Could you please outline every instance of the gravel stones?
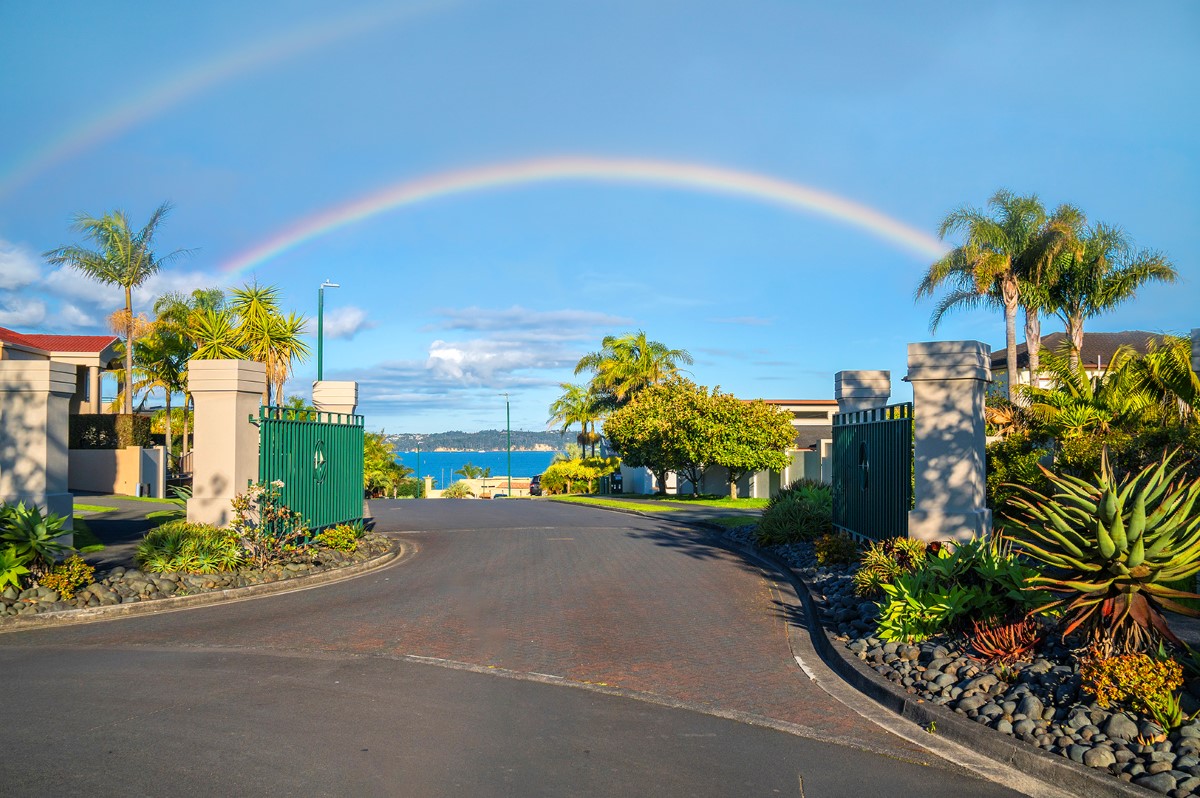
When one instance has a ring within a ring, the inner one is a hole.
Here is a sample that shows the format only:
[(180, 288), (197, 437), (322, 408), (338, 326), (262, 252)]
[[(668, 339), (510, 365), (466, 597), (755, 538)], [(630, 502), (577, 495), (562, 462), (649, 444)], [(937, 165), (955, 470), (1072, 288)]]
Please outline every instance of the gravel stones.
[(1175, 777), (1168, 773), (1163, 772), (1151, 775), (1143, 775), (1133, 778), (1133, 784), (1153, 790), (1163, 794), (1167, 794), (1176, 788), (1177, 784)]

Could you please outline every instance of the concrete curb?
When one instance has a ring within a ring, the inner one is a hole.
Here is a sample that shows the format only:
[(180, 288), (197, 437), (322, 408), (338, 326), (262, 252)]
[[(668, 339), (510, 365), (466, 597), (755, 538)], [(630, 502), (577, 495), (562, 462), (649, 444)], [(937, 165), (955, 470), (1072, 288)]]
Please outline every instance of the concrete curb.
[(369, 560), (304, 576), (294, 577), (266, 583), (153, 600), (97, 607), (13, 616), (0, 620), (0, 634), (45, 628), (55, 628), (142, 615), (146, 615), (245, 600), (330, 584), (350, 579), (407, 559), (416, 551), (411, 543), (393, 540), (393, 547), (386, 553)]
[(821, 613), (807, 585), (785, 561), (769, 552), (744, 546), (739, 542), (726, 538), (728, 544), (745, 554), (752, 554), (776, 567), (795, 588), (809, 619), (809, 635), (817, 652), (825, 663), (846, 682), (884, 708), (911, 722), (924, 731), (935, 723), (937, 736), (951, 741), (1044, 783), (1089, 798), (1144, 798), (1155, 793), (1085, 767), (980, 725), (940, 705), (929, 704), (899, 690), (832, 640), (820, 624)]
[(930, 704), (898, 690), (861, 661), (847, 655), (842, 647), (835, 645), (820, 623), (821, 613), (807, 585), (789, 564), (770, 552), (746, 546), (728, 536), (728, 528), (702, 521), (664, 518), (665, 513), (646, 513), (625, 508), (608, 508), (597, 505), (583, 505), (720, 532), (726, 545), (745, 556), (752, 556), (771, 564), (792, 586), (805, 609), (808, 636), (821, 660), (840, 678), (881, 707), (912, 723), (923, 735), (931, 724), (936, 724), (937, 736), (950, 741), (1054, 788), (1090, 798), (1144, 798), (1155, 793), (1085, 767), (980, 725), (939, 705)]

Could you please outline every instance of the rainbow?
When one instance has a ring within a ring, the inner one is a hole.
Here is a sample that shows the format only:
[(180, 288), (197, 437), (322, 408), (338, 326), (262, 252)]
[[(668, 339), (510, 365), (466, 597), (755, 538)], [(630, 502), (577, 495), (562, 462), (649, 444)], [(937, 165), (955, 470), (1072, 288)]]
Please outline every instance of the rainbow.
[(828, 192), (765, 175), (702, 164), (639, 159), (578, 156), (563, 156), (511, 162), (435, 174), (419, 179), (396, 183), (363, 197), (317, 212), (296, 222), (227, 261), (221, 269), (235, 278), (305, 243), (333, 231), (389, 211), (455, 195), (492, 189), (574, 180), (657, 185), (750, 199), (823, 216), (861, 229), (925, 259), (940, 259), (948, 250), (944, 243), (923, 231), (907, 225), (876, 210)]
[(0, 197), (4, 196), (36, 175), (55, 165), (77, 156), (203, 91), (244, 74), (363, 33), (451, 4), (454, 0), (444, 0), (398, 8), (388, 2), (359, 14), (335, 21), (326, 19), (312, 25), (289, 30), (274, 38), (254, 41), (249, 45), (175, 75), (152, 88), (48, 141), (38, 149), (18, 159), (7, 169), (0, 172)]

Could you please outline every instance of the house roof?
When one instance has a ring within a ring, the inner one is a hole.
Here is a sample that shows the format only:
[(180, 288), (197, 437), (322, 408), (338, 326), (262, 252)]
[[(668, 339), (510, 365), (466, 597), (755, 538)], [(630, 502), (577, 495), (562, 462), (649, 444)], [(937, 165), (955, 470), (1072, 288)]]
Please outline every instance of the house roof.
[[(1108, 333), (1085, 333), (1080, 355), (1081, 362), (1087, 366), (1104, 365), (1108, 364), (1116, 350), (1123, 346), (1128, 346), (1142, 354), (1148, 352), (1148, 341), (1160, 342), (1164, 336), (1146, 331), (1124, 331)], [(1056, 352), (1063, 348), (1066, 341), (1065, 333), (1057, 332), (1041, 337), (1041, 349)], [(992, 371), (1005, 371), (1007, 367), (1005, 346), (1000, 347), (992, 350), (991, 363)], [(1029, 362), (1027, 346), (1023, 342), (1017, 346), (1017, 368), (1028, 368)]]
[(825, 439), (831, 439), (833, 435), (831, 425), (807, 425), (805, 426), (797, 426), (795, 430), (794, 447), (800, 449), (819, 449), (820, 442)]
[(43, 350), (49, 352), (100, 353), (120, 339), (111, 335), (76, 335), (24, 334), (0, 326), (0, 341)]

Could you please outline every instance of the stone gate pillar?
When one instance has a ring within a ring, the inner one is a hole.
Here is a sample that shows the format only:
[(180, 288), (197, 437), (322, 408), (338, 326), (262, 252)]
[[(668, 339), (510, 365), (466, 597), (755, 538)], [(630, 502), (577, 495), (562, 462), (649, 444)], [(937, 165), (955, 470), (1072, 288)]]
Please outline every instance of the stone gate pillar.
[(358, 385), (356, 381), (314, 381), (312, 395), (313, 405), (317, 411), (353, 415), (356, 409), (358, 398)]
[(69, 403), (76, 390), (77, 373), (75, 365), (46, 360), (2, 360), (0, 364), (0, 502), (34, 504), (65, 519), (65, 529), (70, 530), (73, 524), (73, 498), (68, 489), (68, 453)]
[(194, 360), (189, 363), (188, 388), (194, 398), (193, 496), (188, 502), (187, 517), (189, 522), (226, 525), (233, 516), (231, 500), (258, 479), (258, 428), (250, 419), (257, 419), (266, 382), (265, 365), (258, 362), (235, 360)]
[(985, 445), (984, 410), (986, 389), (991, 380), (989, 346), (977, 341), (947, 341), (908, 344), (908, 381), (912, 385), (914, 397), (914, 508), (909, 514), (909, 537), (928, 541), (945, 540), (963, 541), (977, 535), (989, 535), (991, 530), (991, 512), (986, 506)]
[(844, 413), (886, 406), (891, 393), (891, 385), (890, 370), (852, 370), (836, 372), (835, 376), (834, 397), (838, 403), (838, 413)]

